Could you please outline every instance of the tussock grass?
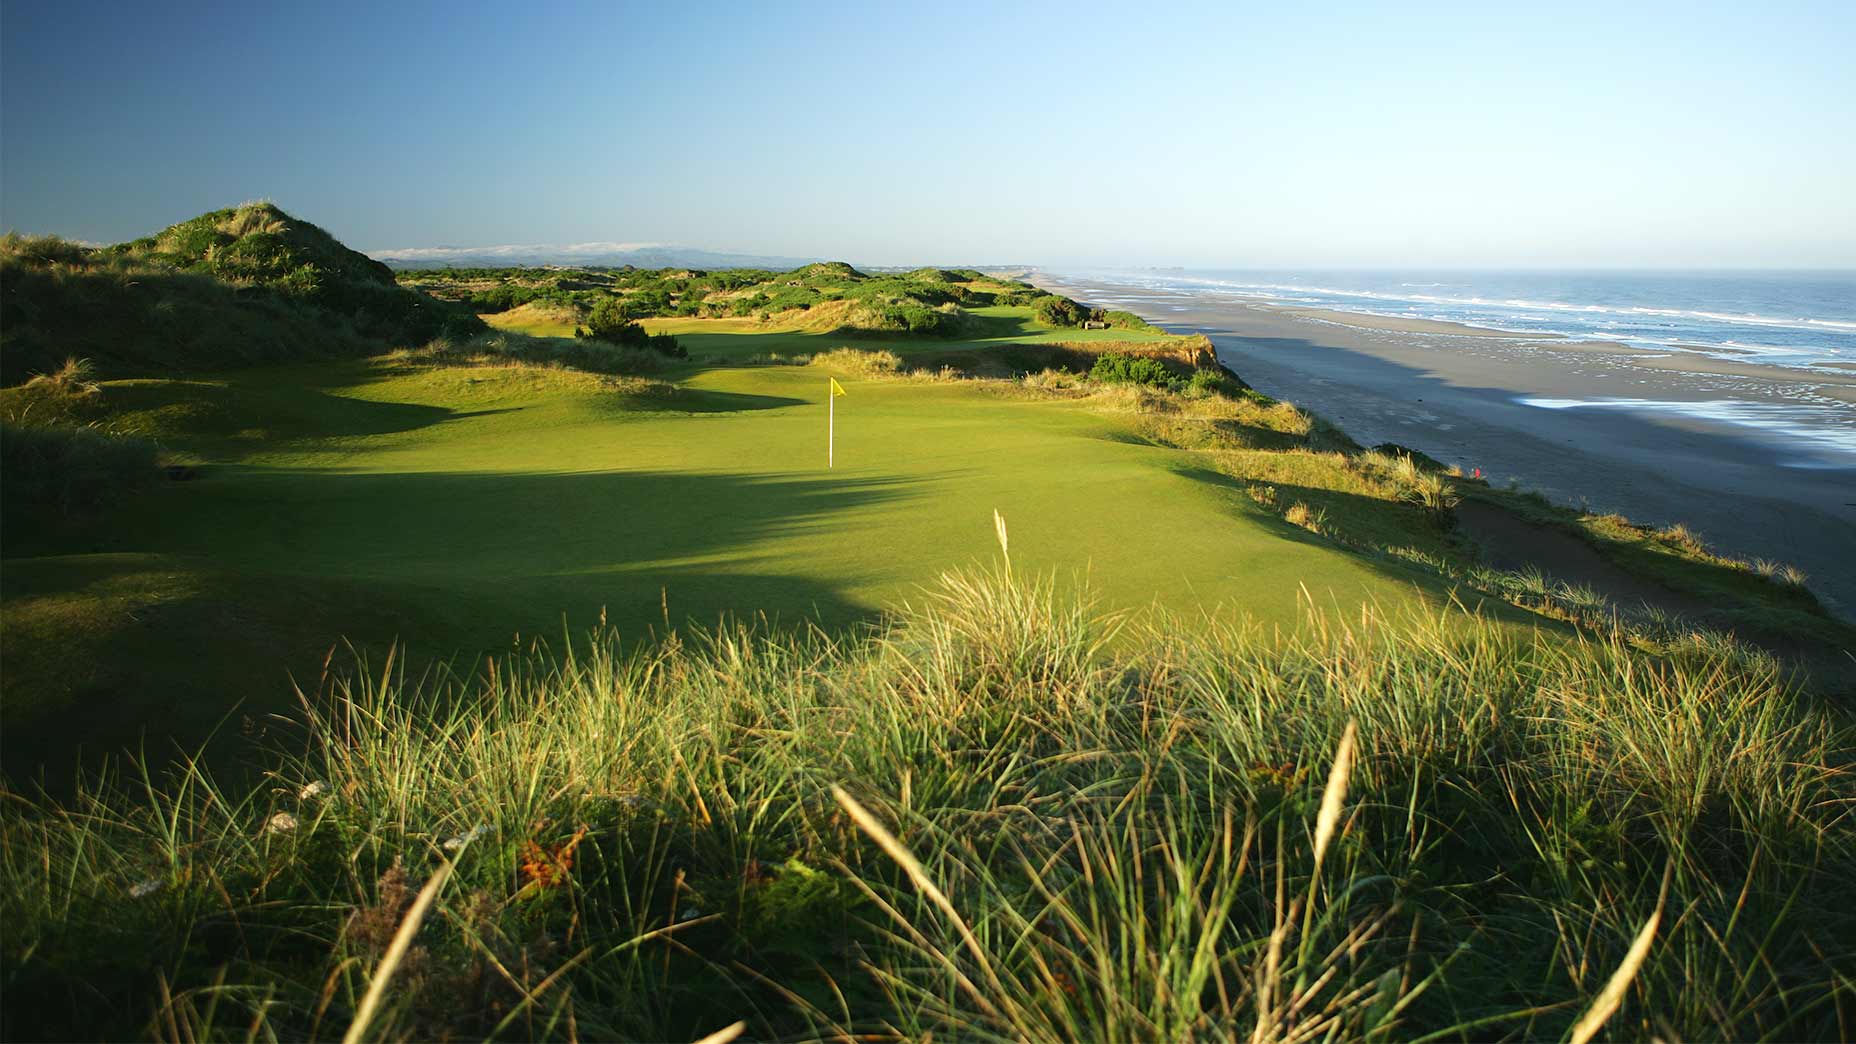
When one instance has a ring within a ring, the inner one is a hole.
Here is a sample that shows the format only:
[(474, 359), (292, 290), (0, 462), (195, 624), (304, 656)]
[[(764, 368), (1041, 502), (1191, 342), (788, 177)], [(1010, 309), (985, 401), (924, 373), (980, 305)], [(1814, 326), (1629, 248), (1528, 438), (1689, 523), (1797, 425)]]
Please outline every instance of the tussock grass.
[(151, 441), (107, 432), (93, 427), (25, 426), (6, 420), (0, 422), (0, 519), (14, 547), (43, 529), (53, 529), (83, 521), (121, 499), (154, 484), (160, 479), (158, 446)]
[(1839, 1037), (1856, 1007), (1845, 956), (1856, 926), (1846, 887), (1856, 870), (1850, 726), (1800, 697), (1767, 656), (1700, 641), (1650, 657), (1617, 640), (1544, 638), (1445, 610), (1343, 617), (1309, 608), (1309, 627), (1288, 636), (1217, 620), (1105, 617), (1002, 556), (994, 565), (953, 571), (863, 638), (730, 625), (631, 647), (609, 632), (412, 678), (392, 659), (333, 674), (306, 691), (296, 730), (270, 748), (261, 784), (229, 790), (192, 765), (163, 780), (134, 771), (102, 779), (65, 805), (10, 796), (0, 816), (7, 1036), (335, 1037), (365, 1020), (368, 1035), (693, 1039), (743, 1021), (754, 1036), (1027, 1039), (1564, 1037), (1575, 1023), (1617, 1039)]
[[(391, 362), (402, 363), (483, 367), (523, 367), (560, 370), (574, 370), (597, 375), (635, 377), (656, 374), (669, 369), (675, 362), (661, 353), (592, 339), (571, 339), (532, 336), (508, 331), (501, 331), (466, 340), (436, 339), (416, 349), (399, 349), (382, 357)], [(663, 382), (652, 382), (664, 394), (674, 394), (674, 387)]]
[(838, 348), (812, 354), (807, 361), (809, 365), (819, 366), (869, 377), (894, 375), (902, 371), (903, 359), (892, 351), (882, 350), (871, 351), (848, 348)]
[(97, 394), (100, 386), (92, 379), (96, 372), (94, 364), (88, 359), (68, 357), (61, 366), (49, 372), (35, 375), (26, 381), (24, 387), (45, 394), (57, 396), (87, 396)]

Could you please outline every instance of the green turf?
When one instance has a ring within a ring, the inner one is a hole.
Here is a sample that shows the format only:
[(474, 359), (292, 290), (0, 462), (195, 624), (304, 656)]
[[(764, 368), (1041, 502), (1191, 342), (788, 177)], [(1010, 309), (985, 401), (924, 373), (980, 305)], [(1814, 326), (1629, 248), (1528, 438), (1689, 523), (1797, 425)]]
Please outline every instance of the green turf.
[[(1012, 395), (997, 384), (840, 380), (836, 469), (826, 466), (826, 371), (812, 366), (688, 369), (674, 388), (649, 389), (568, 371), (346, 363), (258, 370), (183, 382), (123, 382), (106, 387), (119, 427), (155, 435), (208, 459), (200, 481), (167, 483), (81, 534), (24, 547), (8, 542), (4, 681), (11, 762), (25, 749), (118, 742), (141, 726), (189, 742), (241, 700), (254, 712), (289, 704), (288, 671), (310, 685), (323, 652), (342, 635), (374, 648), (400, 637), (422, 655), (477, 654), (538, 633), (554, 638), (606, 616), (631, 635), (758, 610), (783, 621), (846, 626), (911, 596), (943, 570), (993, 553), (993, 510), (1007, 517), (1018, 564), (1087, 578), (1110, 605), (1247, 613), (1268, 625), (1291, 622), (1303, 587), (1319, 600), (1404, 602), (1416, 576), (1336, 551), (1286, 525), (1188, 454), (1131, 437), (1132, 418), (1093, 411), (1074, 401)], [(92, 668), (72, 673), (50, 649), (87, 649)]]

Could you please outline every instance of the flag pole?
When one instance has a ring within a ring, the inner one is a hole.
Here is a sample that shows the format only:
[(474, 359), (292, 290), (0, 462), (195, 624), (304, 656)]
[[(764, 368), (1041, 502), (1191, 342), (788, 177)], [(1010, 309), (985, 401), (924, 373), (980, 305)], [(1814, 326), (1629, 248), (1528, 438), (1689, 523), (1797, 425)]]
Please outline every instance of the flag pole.
[(828, 469), (835, 468), (835, 390), (828, 384)]

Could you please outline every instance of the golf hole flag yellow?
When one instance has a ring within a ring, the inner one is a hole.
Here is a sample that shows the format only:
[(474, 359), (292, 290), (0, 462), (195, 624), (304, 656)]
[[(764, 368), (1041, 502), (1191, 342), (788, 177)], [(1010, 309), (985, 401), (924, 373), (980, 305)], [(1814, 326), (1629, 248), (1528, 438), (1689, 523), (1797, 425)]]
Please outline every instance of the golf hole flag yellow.
[(828, 397), (828, 468), (835, 467), (835, 398), (847, 394), (841, 385), (833, 378), (828, 377), (829, 384)]

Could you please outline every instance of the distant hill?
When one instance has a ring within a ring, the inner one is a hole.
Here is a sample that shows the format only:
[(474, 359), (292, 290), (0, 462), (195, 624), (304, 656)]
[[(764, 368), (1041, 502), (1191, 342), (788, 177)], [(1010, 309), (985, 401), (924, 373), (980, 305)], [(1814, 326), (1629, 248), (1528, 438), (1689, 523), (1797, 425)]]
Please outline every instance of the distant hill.
[(51, 237), (6, 236), (0, 243), (0, 383), (13, 384), (54, 369), (71, 357), (89, 359), (100, 376), (134, 376), (205, 370), (278, 361), (372, 354), (390, 347), (425, 343), (441, 333), (471, 334), (484, 328), (468, 309), (398, 285), (390, 267), (346, 247), (322, 229), (264, 202), (210, 212), (132, 242), (92, 248)]
[(411, 248), (375, 251), (371, 257), (396, 269), (467, 268), (558, 265), (579, 266), (635, 267), (645, 269), (680, 268), (713, 269), (749, 268), (787, 271), (821, 259), (721, 252), (664, 244), (642, 243), (590, 242), (573, 244)]

